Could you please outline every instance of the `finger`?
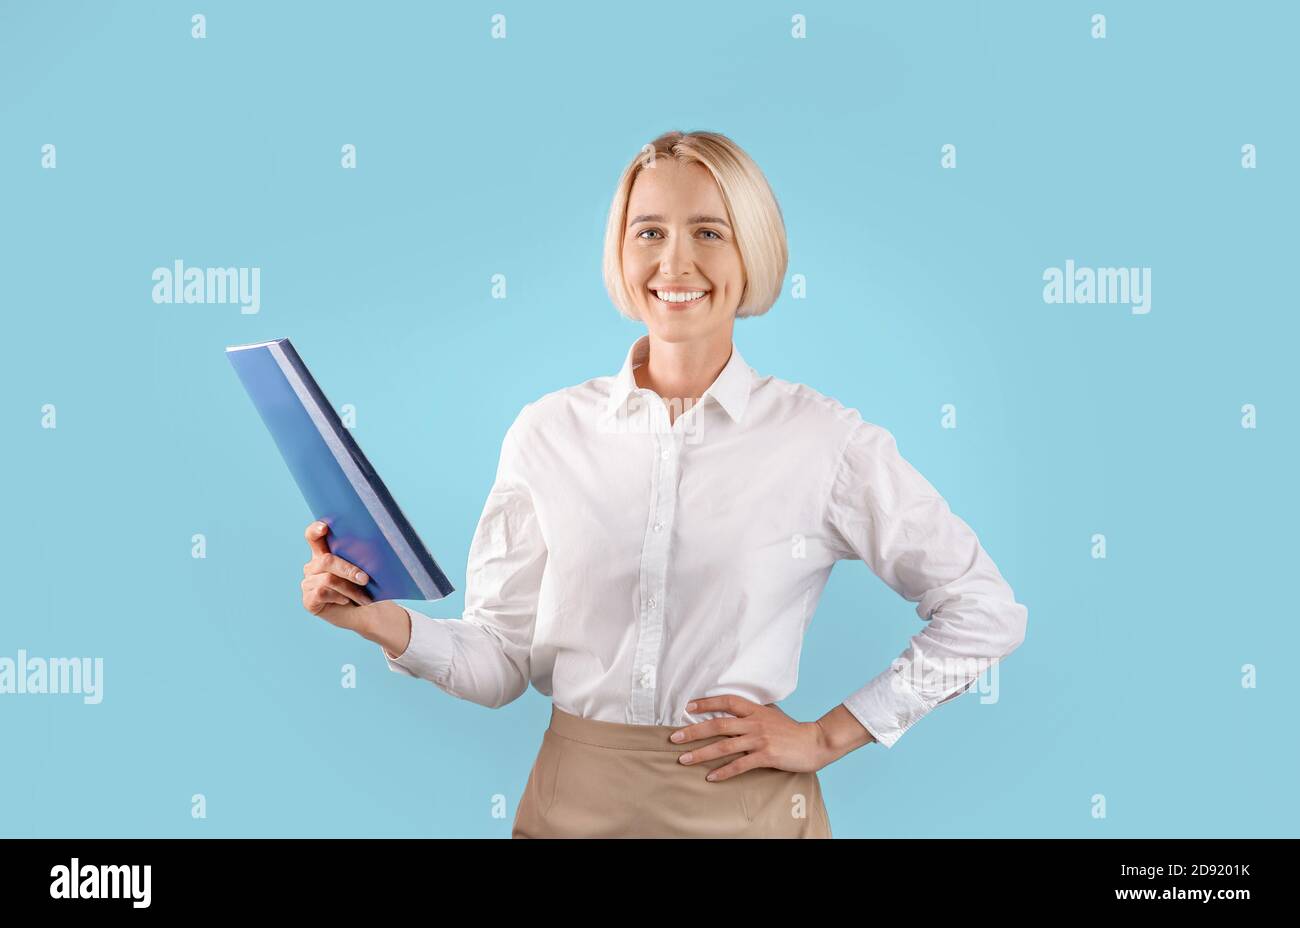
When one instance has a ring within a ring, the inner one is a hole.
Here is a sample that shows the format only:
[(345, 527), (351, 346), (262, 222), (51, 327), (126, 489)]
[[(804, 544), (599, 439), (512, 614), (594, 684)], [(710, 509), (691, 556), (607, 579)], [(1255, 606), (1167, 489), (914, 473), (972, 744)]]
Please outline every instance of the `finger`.
[(335, 555), (329, 554), (316, 554), (303, 570), (306, 575), (315, 574), (328, 574), (363, 585), (370, 579), (359, 567)]
[(734, 694), (724, 694), (717, 696), (701, 698), (690, 701), (694, 708), (687, 708), (690, 712), (723, 711), (738, 717), (748, 716), (762, 707), (758, 704)]
[[(727, 717), (718, 717), (686, 726), (670, 734), (670, 739), (675, 743), (682, 744), (720, 734), (737, 734), (747, 729), (739, 719)], [(682, 737), (673, 737), (679, 733)]]
[(313, 594), (313, 602), (316, 608), (311, 611), (317, 612), (326, 606), (333, 605), (345, 605), (350, 607), (354, 604), (347, 597), (329, 587), (322, 587)]
[(707, 774), (705, 778), (715, 782), (730, 779), (752, 768), (764, 766), (768, 766), (755, 754), (750, 753), (730, 763), (716, 769)]
[(301, 584), (304, 604), (310, 611), (315, 612), (321, 605), (336, 604), (352, 605), (351, 601), (339, 591), (334, 590), (326, 583), (322, 583), (316, 575), (305, 577)]
[(321, 521), (313, 521), (307, 528), (304, 534), (314, 554), (327, 555), (331, 552), (325, 539), (328, 532), (328, 525)]
[(344, 580), (334, 579), (332, 575), (326, 582), (328, 588), (345, 597), (344, 601), (350, 604), (367, 605), (373, 601), (362, 587)]
[(323, 603), (334, 603), (340, 606), (367, 606), (374, 601), (363, 588), (345, 580), (341, 580), (330, 573), (314, 573), (307, 577), (303, 577), (303, 585), (304, 601), (315, 596)]
[(757, 749), (761, 746), (760, 739), (753, 736), (726, 738), (701, 748), (686, 752), (679, 756), (679, 763), (686, 765), (691, 765)]

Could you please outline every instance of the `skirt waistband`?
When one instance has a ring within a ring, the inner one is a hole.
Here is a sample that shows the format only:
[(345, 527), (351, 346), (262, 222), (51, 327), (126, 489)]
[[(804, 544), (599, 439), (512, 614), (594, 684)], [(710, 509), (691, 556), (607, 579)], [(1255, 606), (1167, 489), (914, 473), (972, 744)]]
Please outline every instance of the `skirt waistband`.
[(679, 752), (704, 746), (728, 736), (716, 735), (687, 742), (674, 743), (668, 737), (682, 726), (632, 724), (611, 722), (584, 718), (560, 709), (553, 704), (549, 728), (558, 735), (573, 740), (601, 747), (631, 750), (655, 750)]

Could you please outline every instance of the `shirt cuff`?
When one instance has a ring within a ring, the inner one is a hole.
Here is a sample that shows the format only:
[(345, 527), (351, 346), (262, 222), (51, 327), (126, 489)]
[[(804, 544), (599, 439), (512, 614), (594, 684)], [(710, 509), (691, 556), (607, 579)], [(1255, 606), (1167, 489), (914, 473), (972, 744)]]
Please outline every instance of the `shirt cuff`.
[(891, 668), (884, 671), (866, 685), (842, 702), (882, 746), (889, 748), (916, 722), (929, 712), (930, 708), (903, 675)]
[(397, 657), (391, 657), (381, 644), (380, 649), (391, 671), (404, 675), (418, 677), (438, 683), (446, 683), (450, 678), (453, 650), (453, 636), (445, 620), (436, 620), (402, 606), (410, 618), (411, 636), (405, 651)]

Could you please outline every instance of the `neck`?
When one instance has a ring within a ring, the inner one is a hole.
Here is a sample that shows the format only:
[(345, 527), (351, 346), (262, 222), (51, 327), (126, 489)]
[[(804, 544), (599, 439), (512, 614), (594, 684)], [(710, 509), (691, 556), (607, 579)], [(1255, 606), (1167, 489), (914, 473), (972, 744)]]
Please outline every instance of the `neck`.
[(681, 342), (670, 342), (657, 339), (652, 332), (649, 336), (649, 352), (647, 362), (634, 370), (637, 386), (652, 390), (673, 407), (672, 400), (696, 402), (716, 379), (729, 360), (732, 348), (732, 328), (730, 326), (710, 338)]

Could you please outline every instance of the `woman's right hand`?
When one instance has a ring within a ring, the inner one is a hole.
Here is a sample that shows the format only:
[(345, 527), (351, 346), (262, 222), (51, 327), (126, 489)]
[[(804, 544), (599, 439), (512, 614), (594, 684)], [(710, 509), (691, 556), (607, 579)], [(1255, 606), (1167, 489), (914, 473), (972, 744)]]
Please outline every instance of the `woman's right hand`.
[(304, 566), (302, 586), (304, 608), (310, 613), (325, 619), (334, 625), (356, 631), (361, 627), (364, 606), (370, 605), (373, 601), (363, 588), (369, 578), (355, 565), (331, 553), (325, 539), (328, 532), (328, 524), (315, 520), (306, 528), (305, 535), (313, 554)]

